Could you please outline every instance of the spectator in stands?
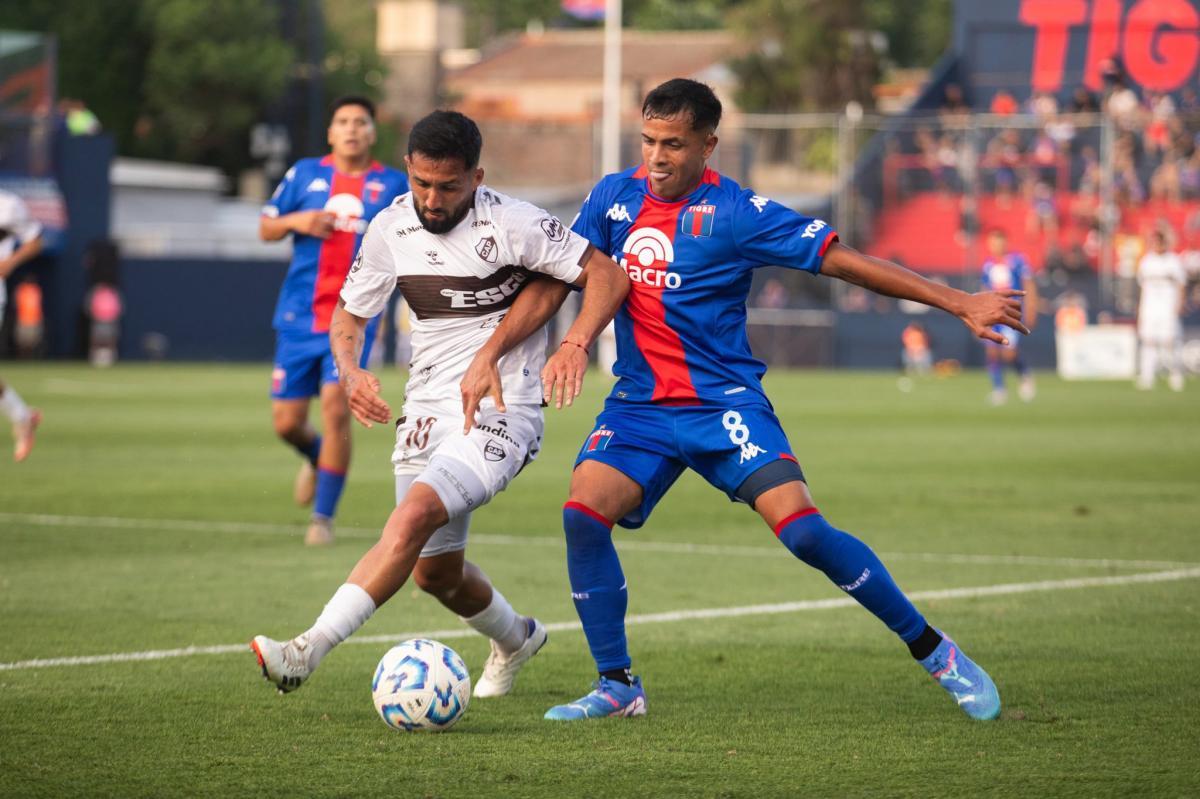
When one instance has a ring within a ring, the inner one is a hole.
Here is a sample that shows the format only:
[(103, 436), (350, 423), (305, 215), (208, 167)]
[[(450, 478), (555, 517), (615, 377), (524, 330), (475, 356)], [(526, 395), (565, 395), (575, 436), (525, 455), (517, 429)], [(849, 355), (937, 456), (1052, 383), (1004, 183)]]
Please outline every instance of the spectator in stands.
[(943, 126), (947, 128), (956, 128), (963, 127), (968, 124), (971, 108), (965, 100), (962, 88), (959, 84), (951, 83), (944, 88), (944, 99), (938, 110)]
[(1019, 109), (1019, 105), (1013, 95), (1006, 90), (1000, 89), (993, 97), (990, 107), (991, 113), (999, 115), (1012, 115), (1017, 113)]
[(1179, 174), (1180, 190), (1184, 199), (1193, 200), (1200, 199), (1200, 147), (1194, 147), (1191, 156), (1181, 161)]
[(15, 310), (14, 343), (18, 357), (28, 358), (37, 356), (41, 350), (44, 336), (43, 292), (34, 275), (27, 275), (17, 286), (13, 293)]
[(781, 280), (775, 277), (771, 277), (764, 281), (763, 285), (754, 302), (754, 307), (769, 309), (780, 309), (788, 307), (789, 295), (787, 288)]
[(1144, 150), (1146, 154), (1152, 157), (1167, 150), (1171, 145), (1172, 139), (1172, 124), (1176, 119), (1176, 111), (1174, 101), (1169, 94), (1156, 92), (1152, 92), (1147, 95), (1146, 103), (1149, 110), (1149, 121), (1143, 134)]
[(1022, 158), (1020, 135), (1016, 129), (1010, 128), (1004, 130), (989, 142), (987, 160), (994, 170), (995, 189), (1000, 207), (1007, 208), (1011, 204), (1011, 200), (1020, 182), (1020, 174)]
[(1149, 186), (1150, 199), (1177, 204), (1181, 201), (1183, 196), (1182, 167), (1185, 162), (1181, 155), (1172, 144), (1164, 154), (1162, 161), (1155, 169), (1152, 174)]
[(901, 358), (903, 373), (898, 382), (899, 389), (907, 393), (913, 389), (913, 378), (930, 374), (933, 367), (933, 362), (930, 336), (922, 324), (913, 320), (901, 332)]
[(1068, 335), (1080, 332), (1087, 326), (1087, 305), (1086, 298), (1078, 292), (1064, 292), (1057, 300), (1058, 308), (1054, 317), (1056, 332), (1060, 335)]
[(1034, 187), (1027, 219), (1027, 230), (1030, 235), (1048, 235), (1052, 240), (1057, 237), (1058, 227), (1058, 216), (1056, 204), (1056, 194), (1052, 184), (1043, 180), (1037, 182)]
[(1123, 78), (1118, 77), (1113, 84), (1111, 89), (1106, 98), (1104, 108), (1106, 114), (1111, 117), (1120, 130), (1133, 131), (1140, 127), (1142, 115), (1142, 106), (1136, 92), (1124, 82)]
[(1067, 106), (1067, 110), (1073, 113), (1094, 113), (1099, 112), (1100, 108), (1095, 96), (1083, 86), (1079, 86), (1074, 91), (1070, 101)]

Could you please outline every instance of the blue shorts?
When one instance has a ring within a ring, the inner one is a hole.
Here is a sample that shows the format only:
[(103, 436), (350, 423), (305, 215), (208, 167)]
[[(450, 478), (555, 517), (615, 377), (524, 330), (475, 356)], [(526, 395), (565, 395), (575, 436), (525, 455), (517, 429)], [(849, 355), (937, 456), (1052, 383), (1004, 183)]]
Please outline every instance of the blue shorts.
[(1019, 347), (1023, 334), (1014, 329), (1004, 325), (994, 325), (991, 330), (1004, 336), (1009, 342), (1006, 346), (990, 340), (984, 340), (985, 346), (989, 348), (994, 348), (999, 350), (1020, 348)]
[(661, 406), (645, 403), (629, 403), (610, 400), (597, 419), (594, 430), (585, 441), (574, 465), (593, 459), (617, 469), (639, 484), (644, 491), (641, 506), (617, 522), (623, 527), (636, 528), (643, 525), (656, 505), (686, 468), (690, 468), (734, 501), (741, 501), (736, 493), (748, 477), (763, 467), (780, 459), (796, 461), (781, 425), (769, 406), (750, 406), (728, 408), (708, 406)]
[[(306, 399), (319, 395), (322, 385), (338, 382), (337, 370), (332, 356), (328, 334), (290, 331), (278, 331), (271, 382), (270, 397), (277, 400)], [(360, 366), (365, 367), (373, 345), (378, 322), (377, 318), (368, 323), (365, 333), (365, 341)]]

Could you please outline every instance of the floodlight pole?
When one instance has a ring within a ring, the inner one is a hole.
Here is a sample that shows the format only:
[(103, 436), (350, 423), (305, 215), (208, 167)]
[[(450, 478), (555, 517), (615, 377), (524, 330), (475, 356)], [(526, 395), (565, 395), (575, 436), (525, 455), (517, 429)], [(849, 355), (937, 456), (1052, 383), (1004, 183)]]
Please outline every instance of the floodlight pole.
[(622, 0), (606, 0), (605, 13), (603, 81), (603, 97), (601, 147), (602, 174), (611, 174), (620, 170), (621, 85), (622, 65)]

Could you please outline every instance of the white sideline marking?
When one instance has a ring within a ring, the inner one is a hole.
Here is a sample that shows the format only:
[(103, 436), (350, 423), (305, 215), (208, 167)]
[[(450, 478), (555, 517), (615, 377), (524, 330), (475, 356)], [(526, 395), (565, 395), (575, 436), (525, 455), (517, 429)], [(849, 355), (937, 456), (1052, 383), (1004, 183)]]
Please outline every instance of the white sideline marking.
[[(1096, 577), (1004, 584), (911, 592), (908, 596), (915, 601), (975, 598), (1036, 592), (1155, 583), (1200, 578), (1200, 567), (1120, 576)], [(776, 614), (841, 608), (855, 606), (857, 602), (847, 597), (722, 608), (697, 609), (628, 616), (626, 626), (694, 620)], [(0, 671), (157, 660), (198, 655), (249, 652), (248, 644), (221, 645), (100, 655), (26, 660), (0, 664)], [(360, 636), (349, 639), (346, 644), (365, 644), (388, 643), (419, 637), (439, 639), (457, 639), (478, 635), (474, 630), (460, 628), (455, 629)], [(545, 624), (547, 630), (552, 632), (581, 630), (581, 624), (577, 621)]]
[[(101, 527), (113, 529), (135, 529), (285, 535), (300, 539), (301, 526), (283, 524), (118, 517), (17, 513), (0, 512), (0, 522), (22, 523), (53, 527)], [(1103, 559), (1017, 555), (988, 555), (894, 552), (878, 552), (884, 561), (910, 561), (987, 565), (1010, 565), (1148, 569), (1174, 569), (1200, 565), (1187, 561)], [(621, 536), (616, 539), (619, 550), (724, 556), (779, 557), (782, 551), (778, 546), (745, 546), (643, 541)], [(565, 547), (560, 536), (517, 536), (498, 534), (472, 533), (469, 542), (479, 545)], [(376, 539), (379, 529), (337, 526), (337, 534), (344, 538)]]

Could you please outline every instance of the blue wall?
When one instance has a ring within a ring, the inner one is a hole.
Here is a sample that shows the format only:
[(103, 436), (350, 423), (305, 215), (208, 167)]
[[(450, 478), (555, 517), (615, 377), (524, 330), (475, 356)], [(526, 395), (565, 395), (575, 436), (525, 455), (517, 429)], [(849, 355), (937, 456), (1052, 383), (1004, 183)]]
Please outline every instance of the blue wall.
[(166, 336), (168, 358), (175, 360), (209, 360), (270, 361), (273, 355), (274, 341), (271, 320), (278, 291), (287, 269), (287, 262), (210, 260), (157, 260), (123, 259), (121, 263), (121, 291), (125, 307), (120, 340), (120, 358), (138, 359), (147, 357), (144, 345), (148, 333)]

